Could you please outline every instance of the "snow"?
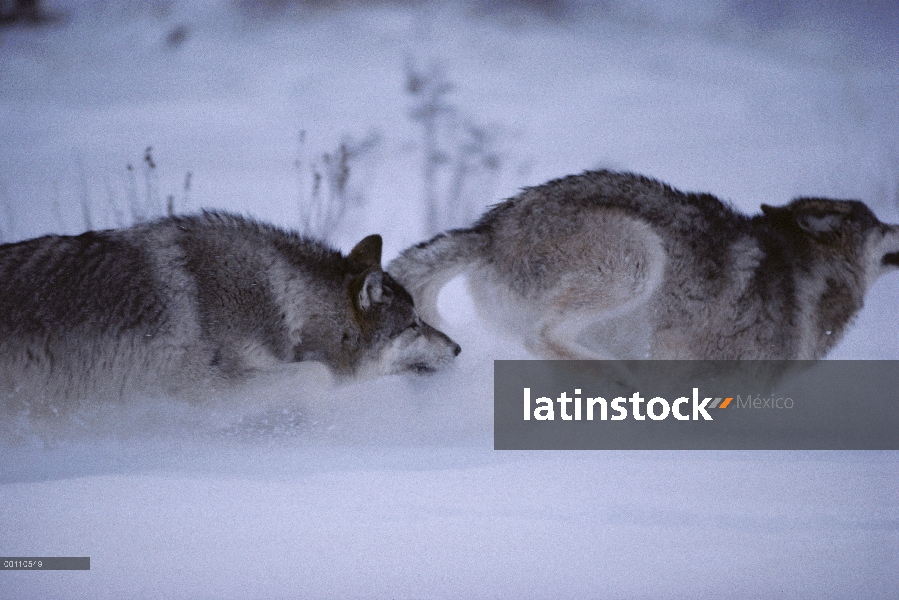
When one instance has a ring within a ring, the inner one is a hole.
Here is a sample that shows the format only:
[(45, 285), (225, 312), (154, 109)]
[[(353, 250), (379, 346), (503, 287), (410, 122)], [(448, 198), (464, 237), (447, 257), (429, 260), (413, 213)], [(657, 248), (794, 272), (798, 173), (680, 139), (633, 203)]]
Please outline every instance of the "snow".
[[(889, 7), (696, 0), (679, 9), (646, 0), (576, 5), (555, 20), (521, 9), (491, 12), (500, 2), (287, 10), (282, 18), (254, 16), (223, 0), (108, 3), (82, 0), (47, 6), (67, 17), (51, 27), (0, 29), (0, 235), (4, 241), (118, 225), (135, 204), (160, 214), (170, 194), (180, 212), (217, 206), (296, 228), (312, 192), (312, 164), (348, 136), (358, 142), (374, 131), (379, 142), (354, 165), (354, 189), (364, 202), (329, 235), (344, 251), (373, 230), (385, 236), (385, 260), (424, 237), (421, 129), (408, 115), (415, 101), (405, 90), (405, 64), (442, 66), (453, 87), (447, 98), (457, 115), (493, 132), (500, 170), (470, 176), (475, 213), (524, 186), (602, 165), (653, 175), (682, 189), (713, 192), (749, 212), (802, 194), (864, 199), (883, 220), (899, 222), (899, 80), (897, 12)], [(483, 329), (460, 278), (440, 298), (447, 332), (464, 347), (454, 367), (429, 379), (392, 377), (334, 387), (314, 368), (307, 381), (266, 383), (213, 407), (155, 398), (88, 411), (63, 431), (37, 431), (4, 443), (0, 468), (0, 554), (7, 556), (91, 556), (90, 572), (4, 572), (0, 577), (1, 598), (419, 598), (423, 597), (498, 598), (892, 598), (899, 587), (899, 463), (895, 452), (497, 452), (492, 449), (492, 359), (527, 357), (524, 349)], [(832, 355), (836, 358), (898, 359), (895, 308), (899, 277), (878, 281), (854, 327)], [(188, 33), (181, 43), (166, 41), (179, 26)], [(155, 169), (143, 161), (149, 146)]]

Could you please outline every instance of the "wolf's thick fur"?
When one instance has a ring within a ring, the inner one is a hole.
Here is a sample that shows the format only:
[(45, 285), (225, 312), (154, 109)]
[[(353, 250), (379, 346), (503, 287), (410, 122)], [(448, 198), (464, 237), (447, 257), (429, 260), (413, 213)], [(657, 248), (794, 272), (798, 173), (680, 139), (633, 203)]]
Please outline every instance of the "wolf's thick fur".
[(176, 394), (185, 390), (222, 387), (301, 361), (323, 361), (337, 376), (433, 371), (449, 363), (460, 349), (450, 338), (420, 320), (408, 293), (381, 269), (381, 237), (367, 236), (346, 257), (320, 243), (280, 229), (224, 213), (207, 212), (201, 215), (168, 218), (126, 229), (84, 233), (78, 236), (49, 236), (0, 246), (0, 400), (121, 394), (129, 390), (157, 389)]
[(450, 231), (409, 249), (389, 265), (388, 270), (413, 296), (423, 317), (439, 326), (436, 299), (441, 286), (458, 274), (467, 272), (475, 301), (485, 315), (521, 335), (533, 352), (548, 358), (757, 359), (818, 359), (834, 347), (862, 306), (867, 289), (885, 271), (899, 266), (899, 227), (881, 223), (862, 202), (800, 197), (784, 207), (762, 206), (762, 215), (741, 215), (712, 195), (683, 193), (657, 181), (634, 174), (598, 171), (551, 181), (494, 206), (470, 228)]

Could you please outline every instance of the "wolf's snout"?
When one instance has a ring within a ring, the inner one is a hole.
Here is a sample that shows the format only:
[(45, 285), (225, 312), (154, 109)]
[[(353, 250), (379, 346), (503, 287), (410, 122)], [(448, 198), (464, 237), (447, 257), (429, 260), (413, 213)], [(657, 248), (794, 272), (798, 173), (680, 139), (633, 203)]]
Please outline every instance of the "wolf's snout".
[(458, 356), (461, 352), (461, 348), (459, 344), (454, 342), (453, 346), (453, 350), (454, 356)]

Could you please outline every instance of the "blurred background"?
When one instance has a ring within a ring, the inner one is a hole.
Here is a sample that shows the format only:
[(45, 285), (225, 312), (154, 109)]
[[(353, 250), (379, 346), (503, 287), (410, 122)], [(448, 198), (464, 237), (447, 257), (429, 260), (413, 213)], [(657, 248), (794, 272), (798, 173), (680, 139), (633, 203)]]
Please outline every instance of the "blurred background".
[(893, 2), (858, 3), (703, 0), (671, 3), (642, 0), (473, 0), (454, 2), (407, 2), (328, 0), (3, 1), (0, 34), (0, 234), (5, 242), (41, 234), (120, 226), (163, 214), (217, 206), (304, 230), (345, 247), (372, 230), (383, 232), (390, 253), (443, 229), (471, 222), (484, 208), (528, 185), (595, 167), (626, 169), (653, 176), (684, 189), (712, 192), (752, 212), (763, 202), (780, 205), (799, 194), (862, 198), (880, 212), (895, 211), (899, 187), (898, 10)]

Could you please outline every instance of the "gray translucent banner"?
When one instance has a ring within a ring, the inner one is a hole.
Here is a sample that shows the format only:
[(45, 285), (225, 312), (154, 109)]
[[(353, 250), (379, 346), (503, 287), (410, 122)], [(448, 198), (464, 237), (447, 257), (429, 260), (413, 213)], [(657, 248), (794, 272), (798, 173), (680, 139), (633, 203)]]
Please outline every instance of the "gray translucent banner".
[(899, 450), (899, 361), (499, 361), (494, 361), (494, 448), (498, 450), (548, 449), (722, 449), (799, 450), (858, 449)]
[(90, 557), (0, 557), (0, 570), (90, 570)]

